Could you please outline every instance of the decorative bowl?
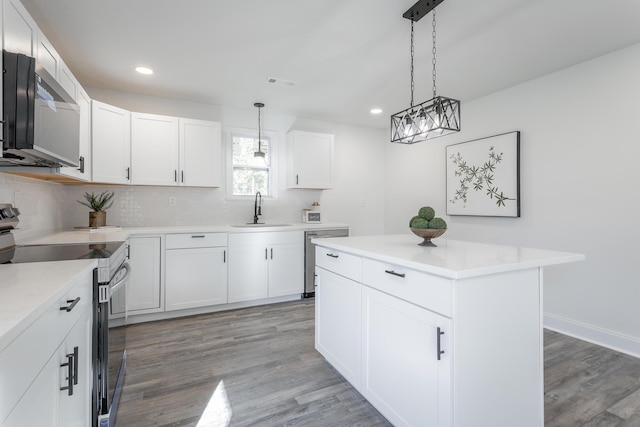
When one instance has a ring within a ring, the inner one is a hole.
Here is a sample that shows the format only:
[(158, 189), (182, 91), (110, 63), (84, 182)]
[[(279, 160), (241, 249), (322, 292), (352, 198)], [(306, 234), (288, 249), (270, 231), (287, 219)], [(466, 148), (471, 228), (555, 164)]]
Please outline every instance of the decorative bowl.
[(410, 230), (416, 235), (423, 238), (423, 242), (422, 242), (417, 245), (424, 246), (428, 246), (435, 247), (436, 245), (431, 242), (431, 239), (439, 237), (445, 233), (447, 229), (422, 229), (410, 227)]

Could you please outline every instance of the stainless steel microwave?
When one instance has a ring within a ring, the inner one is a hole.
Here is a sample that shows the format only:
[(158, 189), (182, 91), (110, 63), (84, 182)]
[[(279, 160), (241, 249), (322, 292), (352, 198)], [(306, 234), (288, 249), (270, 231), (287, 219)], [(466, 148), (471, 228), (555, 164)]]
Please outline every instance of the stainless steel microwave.
[(21, 165), (55, 167), (64, 166), (79, 166), (79, 136), (80, 116), (79, 107), (54, 78), (31, 57), (3, 50), (3, 146), (0, 165)]

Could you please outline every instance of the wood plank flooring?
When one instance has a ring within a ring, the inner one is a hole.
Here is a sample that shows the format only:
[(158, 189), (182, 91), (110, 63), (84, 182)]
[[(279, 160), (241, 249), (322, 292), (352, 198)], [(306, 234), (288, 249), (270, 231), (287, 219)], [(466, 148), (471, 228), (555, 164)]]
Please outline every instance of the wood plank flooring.
[[(391, 425), (314, 350), (314, 299), (299, 301), (134, 325), (128, 328), (127, 377), (117, 421), (118, 427), (173, 426), (355, 426), (370, 427)], [(640, 426), (640, 360), (550, 331), (545, 331), (545, 427), (602, 426), (619, 427)]]

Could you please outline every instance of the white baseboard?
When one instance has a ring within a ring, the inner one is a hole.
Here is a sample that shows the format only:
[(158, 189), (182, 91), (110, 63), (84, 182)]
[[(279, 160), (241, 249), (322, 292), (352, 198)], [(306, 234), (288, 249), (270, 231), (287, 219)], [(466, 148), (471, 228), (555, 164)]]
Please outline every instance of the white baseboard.
[(548, 313), (544, 313), (543, 326), (548, 329), (601, 346), (636, 357), (640, 358), (640, 339), (597, 327), (577, 321)]

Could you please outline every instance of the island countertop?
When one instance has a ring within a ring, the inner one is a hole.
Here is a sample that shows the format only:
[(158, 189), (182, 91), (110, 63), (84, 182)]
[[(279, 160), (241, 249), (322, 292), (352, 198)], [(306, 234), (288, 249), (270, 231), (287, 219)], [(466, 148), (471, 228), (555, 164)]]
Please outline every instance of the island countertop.
[(523, 247), (489, 244), (439, 238), (434, 240), (435, 247), (419, 246), (420, 238), (410, 234), (388, 235), (324, 238), (315, 239), (311, 241), (320, 246), (398, 265), (450, 279), (461, 279), (497, 273), (566, 263), (584, 260), (584, 254), (545, 250)]

